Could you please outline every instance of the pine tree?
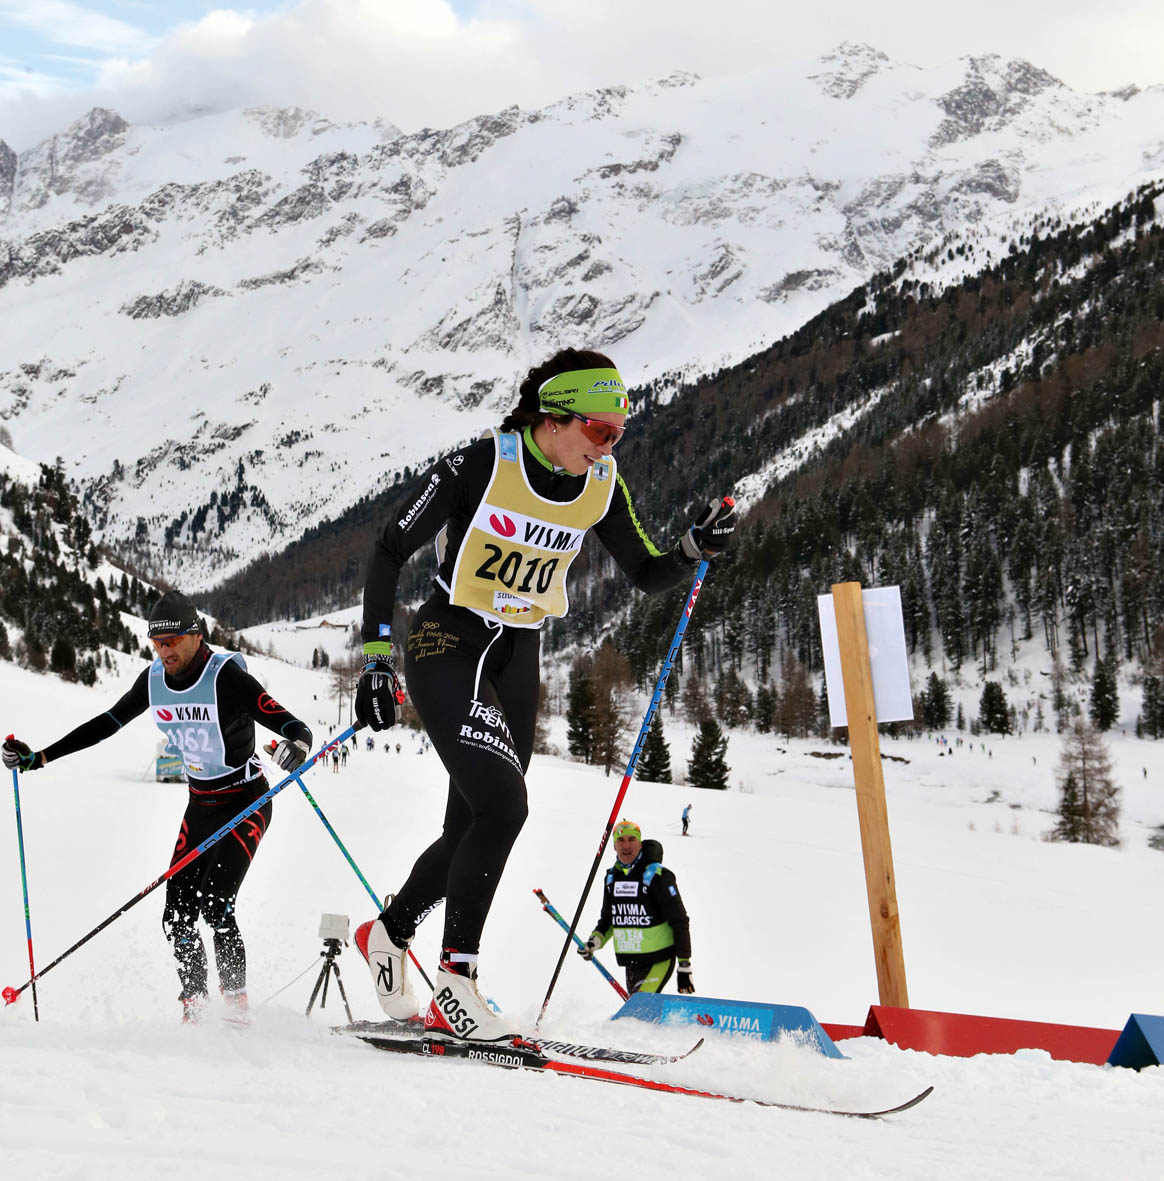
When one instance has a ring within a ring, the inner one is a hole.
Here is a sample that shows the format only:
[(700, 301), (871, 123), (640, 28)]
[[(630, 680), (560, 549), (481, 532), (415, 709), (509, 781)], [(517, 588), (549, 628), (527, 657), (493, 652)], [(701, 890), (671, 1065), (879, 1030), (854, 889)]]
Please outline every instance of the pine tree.
[(74, 646), (68, 638), (61, 636), (55, 640), (51, 650), (50, 659), (50, 667), (52, 671), (70, 680), (76, 678), (76, 651)]
[(985, 685), (980, 699), (979, 710), (979, 724), (986, 731), (1005, 735), (1011, 731), (1007, 700), (1001, 683), (989, 680)]
[(729, 768), (725, 761), (727, 740), (719, 726), (713, 719), (706, 719), (700, 725), (699, 733), (693, 741), (691, 758), (688, 769), (689, 782), (692, 786), (727, 791)]
[(921, 696), (921, 722), (927, 730), (941, 730), (949, 724), (951, 713), (951, 706), (948, 689), (944, 680), (938, 676), (936, 672), (931, 672), (927, 685)]
[(773, 728), (777, 697), (775, 690), (768, 684), (762, 684), (757, 690), (755, 697), (753, 710), (755, 725), (758, 732), (767, 734)]
[(587, 763), (592, 763), (594, 740), (593, 723), (594, 695), (590, 677), (590, 659), (581, 656), (575, 663), (570, 672), (567, 704), (568, 718), (568, 749), (571, 755)]
[(1110, 729), (1119, 718), (1119, 699), (1114, 663), (1110, 658), (1096, 659), (1091, 691), (1089, 714), (1093, 723), (1099, 731), (1104, 732)]
[(751, 695), (747, 687), (734, 668), (730, 668), (720, 678), (715, 688), (716, 715), (723, 724), (730, 728), (746, 725), (750, 717), (752, 706)]
[(1144, 736), (1156, 739), (1164, 737), (1164, 683), (1159, 676), (1149, 674), (1144, 677), (1143, 686), (1143, 698), (1141, 718), (1141, 732)]
[(694, 669), (690, 669), (690, 675), (685, 677), (681, 696), (685, 720), (692, 725), (698, 725), (712, 716), (711, 707), (704, 692), (699, 678)]
[(588, 761), (602, 766), (608, 776), (629, 738), (630, 714), (629, 693), (634, 681), (628, 659), (609, 641), (605, 640), (597, 652), (591, 668), (590, 681), (593, 700), (591, 757)]
[(1119, 845), (1119, 789), (1112, 778), (1111, 760), (1102, 735), (1085, 720), (1075, 721), (1065, 739), (1057, 777), (1060, 790), (1059, 818), (1047, 839), (1114, 847)]
[(1083, 826), (1081, 820), (1081, 793), (1076, 775), (1073, 771), (1068, 771), (1060, 781), (1060, 802), (1058, 810), (1058, 820), (1050, 835), (1050, 839), (1073, 843), (1083, 843)]
[(43, 671), (47, 666), (48, 661), (43, 644), (38, 635), (30, 634), (25, 637), (25, 658), (29, 667), (36, 671)]
[(793, 652), (787, 651), (782, 664), (782, 681), (774, 718), (774, 728), (790, 738), (807, 736), (812, 732), (816, 718), (817, 700), (806, 669)]
[(831, 716), (829, 706), (827, 684), (823, 676), (820, 690), (816, 697), (815, 720), (814, 732), (817, 737), (824, 739), (830, 738), (832, 734)]
[(642, 754), (637, 767), (637, 778), (648, 782), (661, 783), (672, 783), (672, 779), (669, 746), (665, 738), (660, 713), (656, 712), (646, 737)]

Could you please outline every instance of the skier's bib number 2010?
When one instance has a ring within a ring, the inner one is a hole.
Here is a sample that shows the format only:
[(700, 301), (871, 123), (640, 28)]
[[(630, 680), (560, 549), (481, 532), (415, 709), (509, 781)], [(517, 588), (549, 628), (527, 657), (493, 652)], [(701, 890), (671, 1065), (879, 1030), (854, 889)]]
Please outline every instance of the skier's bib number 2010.
[(475, 572), (476, 577), (489, 581), (498, 581), (508, 589), (520, 594), (536, 593), (545, 596), (552, 584), (554, 574), (559, 564), (559, 558), (543, 559), (518, 550), (512, 550), (507, 553), (494, 543), (484, 543), (484, 549), (487, 556)]

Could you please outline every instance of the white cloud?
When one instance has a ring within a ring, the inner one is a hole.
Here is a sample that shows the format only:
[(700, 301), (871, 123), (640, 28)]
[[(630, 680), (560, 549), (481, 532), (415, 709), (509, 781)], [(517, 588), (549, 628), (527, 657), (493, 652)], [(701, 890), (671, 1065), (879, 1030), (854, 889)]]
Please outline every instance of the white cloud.
[[(1163, 82), (1164, 6), (1144, 0), (1054, 0), (982, 0), (964, 9), (944, 7), (938, 20), (931, 0), (901, 0), (889, 7), (848, 0), (815, 7), (788, 0), (697, 0), (481, 0), (470, 17), (460, 16), (446, 0), (305, 0), (265, 16), (225, 7), (180, 27), (151, 49), (122, 44), (109, 52), (93, 91), (70, 99), (11, 93), (19, 79), (0, 85), (0, 135), (22, 149), (97, 103), (113, 107), (131, 121), (159, 121), (185, 110), (252, 104), (308, 106), (337, 118), (385, 118), (407, 129), (445, 125), (515, 103), (531, 108), (596, 86), (636, 82), (683, 68), (714, 77), (813, 59), (843, 40), (865, 41), (898, 60), (929, 67), (970, 54), (992, 53), (1025, 58), (1082, 91)], [(20, 12), (47, 21), (86, 10), (59, 0), (0, 1), (0, 13)]]
[(20, 30), (38, 35), (50, 43), (87, 49), (99, 54), (116, 53), (148, 53), (156, 40), (137, 27), (67, 0), (0, 0), (0, 26), (8, 24)]

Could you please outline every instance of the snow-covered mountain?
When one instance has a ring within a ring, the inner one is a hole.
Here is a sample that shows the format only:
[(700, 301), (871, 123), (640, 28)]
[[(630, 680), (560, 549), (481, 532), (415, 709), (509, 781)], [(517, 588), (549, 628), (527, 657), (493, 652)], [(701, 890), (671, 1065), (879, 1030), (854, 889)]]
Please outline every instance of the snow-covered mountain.
[(510, 108), (451, 128), (404, 135), (385, 121), (342, 125), (299, 109), (231, 111), (164, 127), (133, 126), (101, 109), (19, 157), (0, 143), (0, 411), (18, 452), (41, 461), (60, 456), (85, 489), (95, 525), (115, 546), (135, 542), (153, 570), (199, 590), (383, 485), (394, 473), (478, 432), (512, 402), (517, 374), (564, 342), (608, 348), (632, 384), (715, 371), (782, 336), (878, 270), (919, 247), (977, 226), (987, 249), (1007, 250), (1007, 226), (1039, 213), (1115, 198), (1164, 170), (1164, 87), (1082, 96), (1027, 62), (982, 56), (927, 70), (893, 62), (868, 46), (846, 45), (810, 66), (718, 80), (685, 75), (569, 97), (537, 112)]

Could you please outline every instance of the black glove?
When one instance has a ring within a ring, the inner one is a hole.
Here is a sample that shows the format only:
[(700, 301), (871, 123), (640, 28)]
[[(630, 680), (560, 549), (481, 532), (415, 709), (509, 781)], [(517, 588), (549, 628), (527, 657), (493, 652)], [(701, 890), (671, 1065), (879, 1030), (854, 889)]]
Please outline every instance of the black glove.
[(46, 764), (42, 752), (35, 752), (25, 743), (16, 739), (11, 733), (0, 746), (0, 759), (7, 770), (17, 769), (22, 772), (38, 769)]
[(577, 952), (583, 959), (588, 961), (592, 960), (595, 953), (602, 947), (604, 942), (603, 938), (599, 932), (595, 931), (590, 936), (584, 945), (576, 948)]
[(402, 705), (405, 698), (390, 658), (368, 658), (357, 685), (355, 699), (355, 713), (358, 721), (376, 731), (386, 730), (401, 720), (403, 715)]
[(270, 751), (272, 759), (282, 770), (290, 772), (302, 765), (309, 753), (307, 744), (301, 740), (295, 739), (285, 739), (276, 745), (272, 744)]
[(694, 994), (695, 990), (693, 982), (691, 964), (690, 960), (680, 959), (677, 965), (677, 989), (680, 994)]
[(728, 547), (735, 528), (735, 501), (729, 497), (713, 499), (694, 524), (682, 538), (680, 544), (681, 553), (690, 561), (696, 563), (702, 559), (712, 559)]

